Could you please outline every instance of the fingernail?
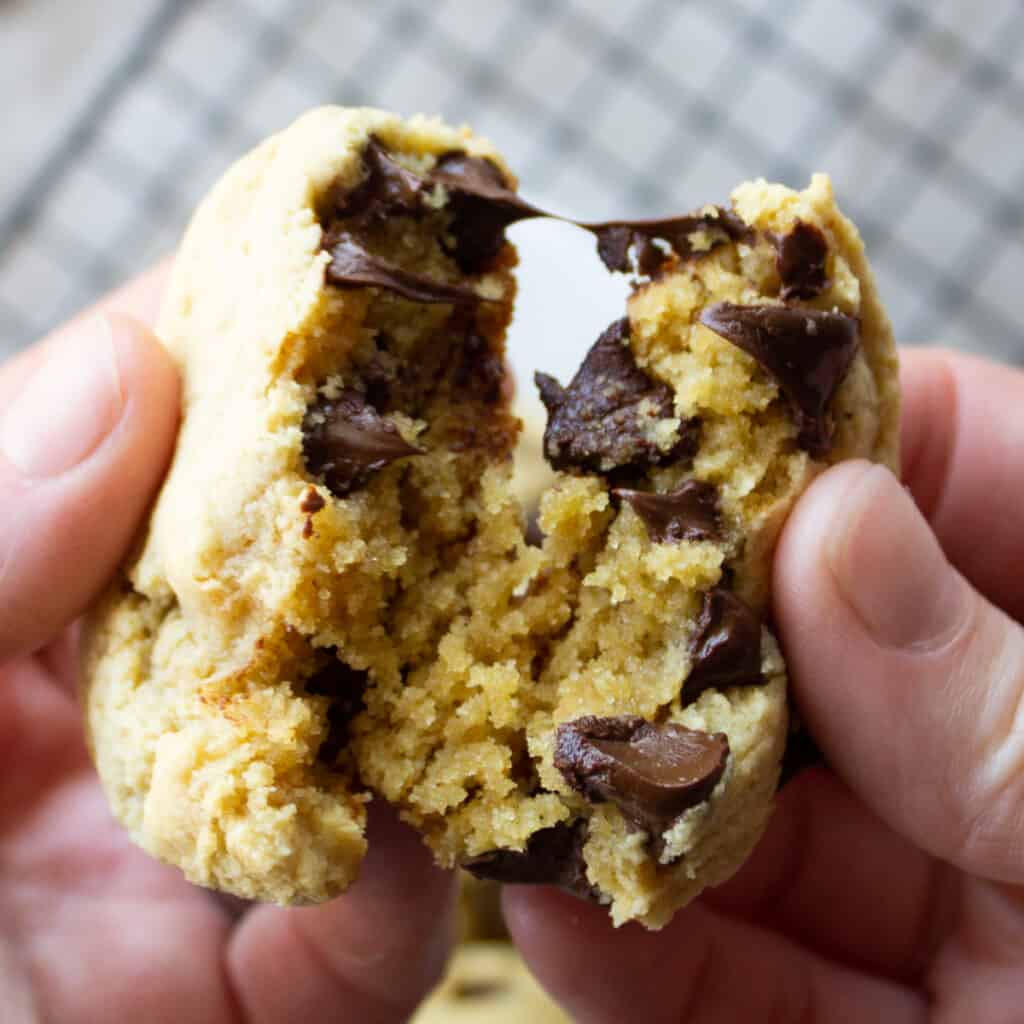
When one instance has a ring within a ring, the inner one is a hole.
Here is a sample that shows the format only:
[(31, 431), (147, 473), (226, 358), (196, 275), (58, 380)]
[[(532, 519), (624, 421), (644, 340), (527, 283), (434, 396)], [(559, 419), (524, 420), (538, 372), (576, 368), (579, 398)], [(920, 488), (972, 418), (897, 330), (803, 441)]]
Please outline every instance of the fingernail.
[(106, 438), (120, 418), (124, 403), (118, 368), (113, 325), (107, 317), (94, 317), (70, 337), (54, 344), (5, 412), (0, 413), (0, 449), (8, 461), (23, 475), (34, 478), (52, 477), (68, 471), (86, 459)]
[(948, 562), (932, 530), (902, 486), (887, 469), (872, 465), (851, 481), (827, 547), (829, 562), (842, 594), (880, 646), (896, 649), (933, 649), (948, 641), (963, 623), (966, 612), (967, 585)]

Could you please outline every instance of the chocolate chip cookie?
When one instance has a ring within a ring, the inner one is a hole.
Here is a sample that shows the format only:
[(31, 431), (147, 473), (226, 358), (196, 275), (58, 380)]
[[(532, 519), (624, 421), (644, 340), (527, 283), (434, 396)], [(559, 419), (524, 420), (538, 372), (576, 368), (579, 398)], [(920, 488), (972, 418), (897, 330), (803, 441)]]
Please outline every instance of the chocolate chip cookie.
[(385, 798), (421, 831), (439, 863), (502, 882), (551, 883), (608, 906), (612, 919), (659, 927), (705, 887), (729, 878), (754, 846), (769, 816), (787, 730), (785, 665), (767, 623), (771, 554), (786, 513), (814, 475), (834, 461), (859, 455), (896, 466), (898, 407), (895, 348), (855, 229), (836, 209), (827, 177), (817, 175), (802, 193), (757, 181), (736, 188), (730, 204), (663, 221), (585, 223), (607, 268), (635, 278), (627, 309), (595, 342), (570, 382), (536, 375), (548, 416), (543, 451), (556, 476), (541, 498), (536, 535), (528, 536), (510, 476), (516, 432), (502, 350), (515, 290), (508, 224), (546, 213), (518, 198), (511, 173), (488, 143), (430, 120), (335, 108), (312, 112), (236, 164), (200, 207), (181, 248), (158, 332), (184, 373), (184, 414), (176, 457), (135, 556), (93, 616), (85, 655), (85, 712), (95, 758), (113, 810), (141, 845), (199, 882), (252, 898), (291, 904), (329, 899), (352, 882), (364, 851), (365, 802)]

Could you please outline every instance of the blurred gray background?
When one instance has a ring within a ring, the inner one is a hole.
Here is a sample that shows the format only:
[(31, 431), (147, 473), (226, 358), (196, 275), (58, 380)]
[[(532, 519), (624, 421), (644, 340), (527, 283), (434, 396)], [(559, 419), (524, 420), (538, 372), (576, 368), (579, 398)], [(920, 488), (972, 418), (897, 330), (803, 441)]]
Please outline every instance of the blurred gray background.
[[(291, 0), (0, 0), (0, 80), (4, 133), (0, 178), (0, 357), (18, 348), (172, 247), (194, 203), (234, 157), (309, 106), (332, 101), (442, 114), (494, 138), (522, 179), (524, 193), (561, 210), (593, 218), (678, 212), (722, 198), (743, 177), (764, 176), (800, 186), (815, 169), (832, 173), (841, 203), (860, 225), (900, 338), (946, 342), (1024, 363), (1024, 76), (1024, 10), (1019, 0), (569, 0), (444, 0), (440, 2)], [(547, 268), (549, 278), (564, 271), (561, 257)]]

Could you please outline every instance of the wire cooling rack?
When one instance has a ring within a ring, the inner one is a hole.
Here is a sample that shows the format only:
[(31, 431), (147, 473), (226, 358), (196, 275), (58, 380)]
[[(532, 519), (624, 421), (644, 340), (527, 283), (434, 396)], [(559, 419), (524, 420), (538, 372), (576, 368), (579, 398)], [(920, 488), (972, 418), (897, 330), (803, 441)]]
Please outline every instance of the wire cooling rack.
[(940, 341), (1024, 364), (1024, 99), (1024, 18), (1018, 0), (692, 0), (497, 0), (451, 0), (428, 4), (399, 0), (163, 0), (100, 80), (78, 117), (46, 145), (43, 157), (0, 211), (0, 356), (12, 352), (173, 247), (195, 202), (236, 155), (310, 106), (331, 102), (440, 113), (494, 138), (520, 176), (526, 193), (562, 210), (589, 217), (665, 214), (724, 199), (735, 182), (756, 175), (801, 185), (815, 169), (832, 173), (841, 203), (862, 230), (899, 337), (909, 341)]

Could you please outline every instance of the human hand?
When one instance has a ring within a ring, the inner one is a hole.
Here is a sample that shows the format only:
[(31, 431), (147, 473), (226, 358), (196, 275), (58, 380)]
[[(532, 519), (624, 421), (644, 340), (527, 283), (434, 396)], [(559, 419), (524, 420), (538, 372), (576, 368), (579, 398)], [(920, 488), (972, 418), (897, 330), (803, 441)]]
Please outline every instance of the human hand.
[(235, 904), (185, 882), (180, 873), (147, 857), (111, 819), (87, 754), (74, 695), (75, 635), (69, 625), (99, 593), (131, 543), (170, 458), (177, 423), (178, 385), (175, 367), (143, 323), (112, 311), (124, 311), (150, 323), (162, 288), (162, 271), (141, 278), (100, 305), (100, 317), (80, 318), (0, 369), (0, 1019), (6, 1024), (43, 1020), (65, 1023), (121, 1021), (168, 1022), (401, 1022), (437, 979), (447, 953), (453, 879), (435, 868), (418, 838), (391, 817), (370, 810), (370, 852), (358, 883), (342, 898), (322, 907), (293, 909)]
[(783, 533), (774, 568), (775, 614), (797, 705), (832, 767), (808, 770), (784, 789), (766, 837), (736, 878), (683, 911), (659, 934), (632, 925), (614, 931), (604, 911), (552, 890), (507, 890), (504, 903), (511, 930), (537, 976), (577, 1019), (587, 1022), (852, 1022), (970, 1021), (974, 1024), (1020, 1020), (1024, 973), (1024, 535), (1018, 503), (1024, 499), (1024, 373), (939, 350), (904, 352), (903, 474), (913, 499), (885, 469), (862, 462), (838, 465), (822, 475), (799, 501)]

